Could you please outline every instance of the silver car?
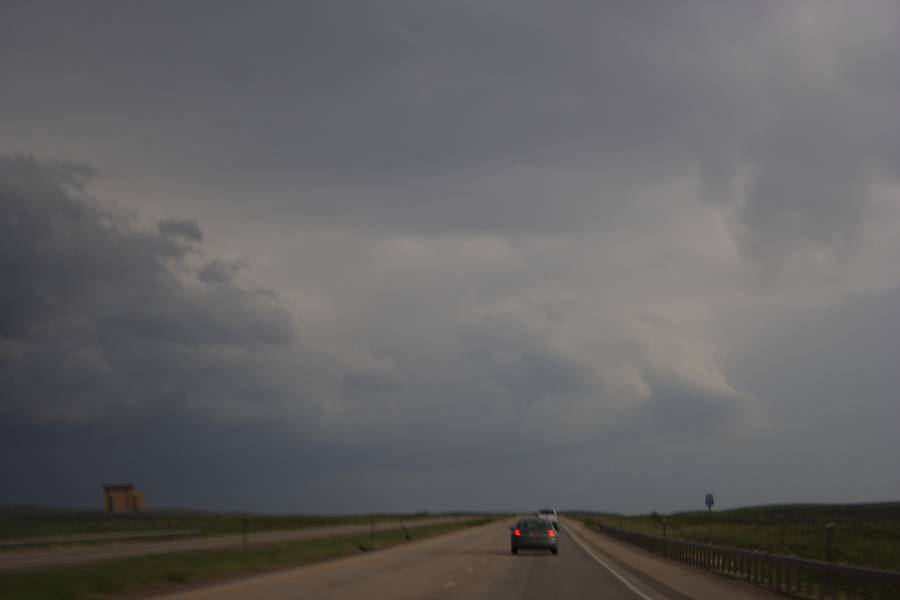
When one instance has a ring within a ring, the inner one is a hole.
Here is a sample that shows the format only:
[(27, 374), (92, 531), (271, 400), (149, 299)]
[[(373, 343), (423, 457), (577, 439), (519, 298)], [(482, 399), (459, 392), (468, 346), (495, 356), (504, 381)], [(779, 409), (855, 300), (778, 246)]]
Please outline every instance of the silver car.
[(559, 530), (559, 521), (558, 512), (554, 509), (546, 508), (538, 510), (535, 514), (536, 516), (546, 520), (553, 525), (554, 529)]

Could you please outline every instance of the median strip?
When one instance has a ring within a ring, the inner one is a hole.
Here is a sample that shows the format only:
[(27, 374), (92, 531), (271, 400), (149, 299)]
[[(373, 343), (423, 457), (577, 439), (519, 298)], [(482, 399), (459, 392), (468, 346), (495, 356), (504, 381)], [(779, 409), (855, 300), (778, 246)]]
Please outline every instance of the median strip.
[(386, 548), (412, 541), (420, 540), (487, 523), (488, 519), (473, 519), (467, 521), (436, 524), (378, 532), (374, 538), (367, 534), (356, 534), (338, 537), (310, 539), (245, 549), (236, 548), (157, 555), (106, 561), (89, 565), (38, 570), (0, 575), (0, 600), (35, 600), (51, 598), (74, 600), (102, 598), (126, 593), (175, 591), (179, 587), (188, 584), (208, 583), (309, 564)]

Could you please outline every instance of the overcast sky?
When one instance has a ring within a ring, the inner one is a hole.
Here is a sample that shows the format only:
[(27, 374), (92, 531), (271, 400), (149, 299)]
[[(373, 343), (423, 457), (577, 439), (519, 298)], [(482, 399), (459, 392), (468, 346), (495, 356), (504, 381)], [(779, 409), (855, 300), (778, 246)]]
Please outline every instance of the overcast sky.
[(900, 499), (900, 68), (900, 3), (863, 1), (503, 2), (35, 2), (0, 0), (0, 502), (101, 507), (100, 485), (125, 479), (145, 490), (148, 506), (295, 512), (401, 511), (454, 509), (529, 510), (544, 505), (633, 512), (698, 508), (711, 490), (722, 507), (795, 501), (842, 502)]

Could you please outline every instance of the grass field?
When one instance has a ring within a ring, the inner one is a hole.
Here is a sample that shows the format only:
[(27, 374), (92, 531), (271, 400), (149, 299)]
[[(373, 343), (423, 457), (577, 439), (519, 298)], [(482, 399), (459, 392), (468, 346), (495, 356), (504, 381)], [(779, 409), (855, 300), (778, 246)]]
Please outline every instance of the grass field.
[(200, 583), (254, 574), (292, 566), (307, 564), (384, 548), (486, 523), (490, 519), (480, 519), (397, 530), (378, 532), (373, 545), (368, 535), (360, 535), (287, 543), (256, 548), (192, 552), (108, 561), (91, 565), (0, 575), (0, 600), (90, 600), (134, 592), (170, 590), (189, 583)]
[(57, 535), (86, 534), (173, 529), (199, 529), (206, 535), (241, 532), (246, 523), (247, 531), (282, 530), (348, 524), (368, 524), (373, 517), (380, 522), (399, 519), (410, 520), (419, 517), (439, 516), (424, 513), (405, 515), (310, 516), (304, 515), (261, 515), (234, 513), (202, 513), (181, 511), (153, 512), (130, 514), (110, 515), (102, 511), (68, 511), (31, 508), (7, 509), (0, 511), (0, 541), (4, 540)]
[[(833, 562), (900, 571), (900, 503), (852, 505), (789, 505), (748, 508), (725, 511), (713, 511), (712, 518), (711, 542), (718, 545), (755, 550), (771, 554), (792, 555), (819, 560), (827, 560), (827, 523), (834, 523), (832, 552), (830, 557)], [(708, 514), (704, 511), (662, 515), (656, 514), (633, 516), (609, 515), (584, 515), (589, 525), (605, 525), (660, 536), (665, 532), (668, 537), (704, 543), (708, 540)]]

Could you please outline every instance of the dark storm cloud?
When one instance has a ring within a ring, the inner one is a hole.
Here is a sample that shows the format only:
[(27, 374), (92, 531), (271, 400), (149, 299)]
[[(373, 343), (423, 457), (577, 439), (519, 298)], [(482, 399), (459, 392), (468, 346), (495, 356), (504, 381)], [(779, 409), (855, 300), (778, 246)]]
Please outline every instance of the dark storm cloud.
[[(821, 465), (853, 467), (833, 441), (848, 431), (875, 462), (900, 451), (883, 424), (895, 421), (888, 399), (897, 382), (888, 363), (900, 262), (900, 70), (900, 9), (895, 2), (627, 2), (284, 3), (251, 9), (240, 3), (45, 5), (6, 2), (0, 10), (0, 70), (9, 83), (0, 97), (0, 149), (77, 160), (97, 168), (20, 159), (4, 162), (3, 270), (10, 284), (0, 292), (0, 349), (4, 410), (16, 418), (18, 444), (56, 422), (76, 441), (101, 449), (108, 421), (170, 409), (176, 416), (153, 427), (181, 439), (196, 435), (231, 457), (255, 437), (279, 440), (253, 456), (328, 464), (304, 485), (321, 503), (367, 511), (372, 503), (443, 502), (477, 487), (499, 509), (521, 478), (559, 472), (560, 495), (590, 507), (604, 497), (619, 507), (660, 509), (716, 482), (732, 487), (736, 503), (783, 499), (791, 471), (809, 473), (791, 493), (795, 499), (853, 499), (854, 490), (830, 488)], [(859, 499), (899, 490), (860, 474)], [(215, 485), (226, 486), (212, 451), (195, 462), (216, 472)], [(151, 435), (136, 456), (152, 471)], [(535, 443), (521, 450), (516, 442), (525, 434)], [(91, 433), (72, 434), (72, 421)]]
[[(204, 265), (197, 277), (189, 262), (198, 249), (166, 235), (145, 231), (120, 211), (101, 207), (83, 192), (84, 173), (67, 165), (46, 163), (22, 156), (0, 159), (0, 200), (3, 286), (0, 292), (0, 333), (2, 337), (2, 410), (9, 415), (48, 421), (84, 422), (174, 407), (180, 409), (195, 405), (215, 416), (228, 415), (230, 400), (258, 408), (291, 394), (282, 381), (267, 381), (280, 367), (265, 358), (274, 351), (289, 353), (296, 338), (291, 314), (269, 295), (229, 283), (229, 278), (208, 275), (228, 268)], [(180, 225), (177, 230), (191, 237), (200, 228)], [(297, 404), (303, 404), (302, 391), (297, 391)], [(214, 278), (219, 285), (204, 284)]]
[(240, 261), (231, 261), (220, 258), (215, 258), (202, 266), (197, 273), (198, 278), (203, 281), (209, 283), (229, 283), (236, 277), (244, 263)]
[[(69, 108), (47, 116), (56, 131), (71, 136), (87, 134), (86, 114), (101, 148), (106, 131), (128, 131), (152, 120), (153, 130), (141, 131), (143, 155), (175, 172), (187, 171), (241, 190), (270, 186), (272, 194), (256, 201), (296, 220), (347, 223), (372, 222), (434, 231), (527, 229), (540, 231), (605, 224), (624, 202), (634, 203), (634, 189), (696, 165), (710, 201), (740, 204), (735, 233), (747, 254), (783, 256), (794, 242), (820, 244), (838, 223), (849, 222), (838, 206), (866, 196), (867, 169), (884, 169), (896, 178), (899, 81), (893, 67), (900, 55), (890, 24), (897, 7), (873, 2), (854, 17), (802, 3), (690, 3), (648, 6), (629, 2), (505, 5), (396, 3), (376, 6), (328, 1), (246, 13), (237, 5), (217, 3), (213, 12), (198, 3), (179, 7), (177, 20), (167, 6), (107, 6), (100, 21), (86, 11), (62, 7), (43, 31), (10, 27), (5, 43), (11, 48), (32, 47), (25, 62), (7, 58), (7, 71), (20, 82), (0, 105), (10, 117), (56, 106), (54, 86), (65, 84)], [(42, 9), (25, 5), (10, 9), (10, 22), (31, 23)], [(168, 151), (171, 138), (191, 137), (183, 159)], [(56, 22), (66, 22), (66, 38), (56, 37)], [(740, 180), (747, 184), (737, 199), (730, 191)]]
[(900, 137), (900, 122), (896, 108), (900, 95), (900, 76), (889, 65), (900, 58), (900, 48), (895, 27), (900, 17), (896, 6), (875, 5), (838, 23), (809, 9), (806, 26), (792, 39), (786, 27), (774, 28), (782, 34), (762, 56), (779, 54), (784, 62), (779, 68), (762, 72), (758, 80), (774, 99), (750, 144), (745, 161), (748, 171), (745, 191), (740, 210), (740, 233), (738, 239), (743, 249), (754, 258), (790, 258), (791, 252), (828, 252), (838, 258), (857, 251), (864, 240), (866, 222), (872, 218), (873, 188), (880, 184), (895, 184), (900, 177), (897, 144)]
[[(407, 440), (450, 442), (474, 413), (483, 417), (468, 433), (484, 444), (495, 434), (518, 427), (537, 432), (550, 423), (567, 431), (573, 428), (572, 416), (592, 404), (603, 407), (603, 386), (587, 363), (543, 338), (553, 320), (553, 306), (506, 308), (489, 312), (460, 329), (461, 345), (447, 356), (433, 355), (434, 365), (445, 359), (447, 371), (409, 380), (389, 362), (356, 350), (316, 350), (299, 346), (291, 314), (271, 293), (245, 288), (234, 282), (240, 263), (219, 258), (191, 266), (201, 249), (170, 236), (171, 224), (160, 234), (142, 230), (131, 216), (101, 206), (84, 192), (83, 173), (61, 164), (44, 163), (28, 157), (10, 157), (1, 163), (4, 232), (3, 355), (4, 410), (11, 415), (46, 422), (83, 422), (128, 417), (168, 407), (214, 421), (242, 417), (302, 419), (301, 430), (338, 439), (386, 439), (399, 418), (412, 427)], [(653, 386), (654, 398), (668, 395), (665, 383)], [(175, 227), (179, 234), (200, 227)], [(434, 430), (435, 422), (451, 426)]]
[(164, 220), (157, 224), (158, 231), (163, 234), (173, 236), (180, 236), (192, 241), (201, 242), (203, 239), (203, 233), (196, 221), (190, 221)]
[[(896, 423), (900, 421), (900, 403), (896, 402), (900, 379), (896, 364), (900, 343), (900, 290), (895, 281), (893, 287), (797, 303), (781, 302), (773, 306), (724, 311), (721, 326), (723, 368), (733, 375), (734, 384), (760, 400), (763, 412), (769, 416), (772, 429), (758, 440), (759, 464), (769, 464), (768, 477), (784, 482), (786, 495), (798, 500), (801, 489), (811, 496), (882, 499), (898, 497), (895, 482), (865, 474), (891, 471), (896, 464)], [(838, 473), (843, 483), (834, 483)]]
[(636, 426), (645, 428), (661, 436), (685, 436), (696, 438), (719, 434), (740, 420), (747, 418), (748, 408), (752, 407), (751, 398), (729, 389), (705, 389), (681, 374), (661, 369), (652, 365), (645, 368), (642, 374), (651, 391), (635, 415)]

